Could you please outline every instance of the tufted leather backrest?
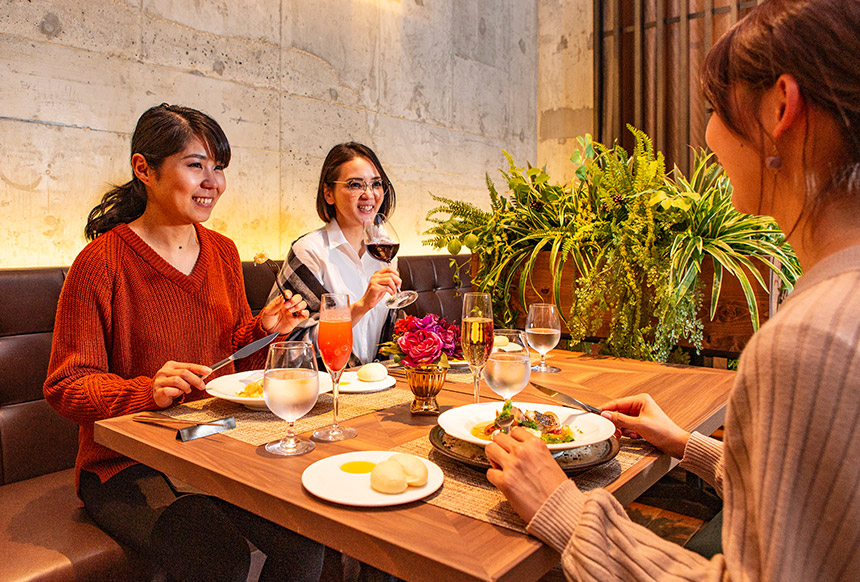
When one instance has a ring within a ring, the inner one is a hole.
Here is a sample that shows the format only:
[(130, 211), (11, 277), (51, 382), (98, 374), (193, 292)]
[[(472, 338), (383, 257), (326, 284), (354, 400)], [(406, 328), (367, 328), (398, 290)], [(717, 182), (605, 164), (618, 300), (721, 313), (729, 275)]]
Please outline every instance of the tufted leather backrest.
[(66, 269), (58, 268), (10, 269), (0, 270), (0, 484), (7, 484), (74, 466), (77, 444), (77, 425), (55, 413), (43, 398), (42, 386), (46, 377), (58, 298), (65, 277)]
[[(450, 263), (452, 257), (447, 255), (398, 256), (398, 268), (403, 282), (402, 289), (411, 289), (417, 291), (419, 295), (418, 300), (403, 311), (410, 315), (422, 316), (432, 312), (447, 318), (449, 322), (459, 322), (461, 317), (462, 303), (462, 294), (471, 290), (471, 280), (469, 270), (469, 255), (461, 255), (456, 257), (457, 264), (463, 265), (459, 270), (459, 285), (454, 282), (455, 269)], [(274, 276), (269, 268), (262, 266), (256, 267), (252, 261), (243, 262), (243, 269), (247, 299), (254, 315), (263, 307), (274, 282)]]

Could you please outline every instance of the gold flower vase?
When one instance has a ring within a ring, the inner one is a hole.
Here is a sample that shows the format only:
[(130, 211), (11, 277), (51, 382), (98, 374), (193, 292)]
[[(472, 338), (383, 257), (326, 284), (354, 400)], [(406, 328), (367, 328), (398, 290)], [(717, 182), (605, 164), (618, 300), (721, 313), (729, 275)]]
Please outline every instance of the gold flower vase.
[(407, 382), (414, 396), (410, 409), (413, 414), (438, 415), (440, 411), (436, 398), (446, 380), (447, 368), (435, 365), (430, 366), (406, 367)]

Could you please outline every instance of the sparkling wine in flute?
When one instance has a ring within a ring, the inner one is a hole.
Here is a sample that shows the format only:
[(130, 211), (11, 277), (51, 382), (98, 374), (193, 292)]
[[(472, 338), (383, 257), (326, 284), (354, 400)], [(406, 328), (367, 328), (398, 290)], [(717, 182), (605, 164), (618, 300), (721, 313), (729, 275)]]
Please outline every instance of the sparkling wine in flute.
[(467, 317), (462, 320), (461, 338), (461, 342), (464, 358), (472, 368), (481, 368), (486, 362), (492, 349), (494, 336), (493, 335), (493, 321), (489, 318)]
[(318, 376), (315, 370), (298, 368), (288, 368), (286, 369), (273, 369), (265, 372), (264, 381), (265, 388), (263, 394), (266, 404), (275, 415), (289, 422), (293, 422), (306, 414), (312, 409), (317, 400), (319, 388)]
[(496, 352), (491, 354), (484, 368), (484, 379), (489, 387), (497, 394), (507, 400), (520, 393), (528, 383), (531, 371), (530, 359), (527, 352), (523, 349), (523, 353), (514, 353)]
[(557, 346), (560, 339), (560, 330), (548, 328), (532, 328), (526, 330), (526, 333), (529, 345), (540, 354), (545, 354)]

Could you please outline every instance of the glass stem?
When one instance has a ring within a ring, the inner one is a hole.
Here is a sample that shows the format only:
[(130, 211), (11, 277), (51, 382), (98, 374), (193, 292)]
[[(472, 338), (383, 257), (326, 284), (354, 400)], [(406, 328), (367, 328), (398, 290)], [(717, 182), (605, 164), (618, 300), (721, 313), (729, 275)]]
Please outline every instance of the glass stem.
[(294, 421), (288, 421), (288, 427), (287, 432), (283, 440), (288, 448), (295, 448), (296, 442), (295, 444), (294, 425)]
[(540, 355), (540, 359), (539, 368), (543, 370), (547, 368), (546, 359), (546, 352), (541, 352)]
[(480, 402), (480, 369), (476, 369), (478, 370), (473, 370), (474, 390), (474, 399), (476, 404)]
[(340, 429), (338, 421), (339, 389), (339, 384), (342, 370), (332, 375), (333, 383), (333, 388), (332, 392), (333, 398), (333, 430), (337, 431)]

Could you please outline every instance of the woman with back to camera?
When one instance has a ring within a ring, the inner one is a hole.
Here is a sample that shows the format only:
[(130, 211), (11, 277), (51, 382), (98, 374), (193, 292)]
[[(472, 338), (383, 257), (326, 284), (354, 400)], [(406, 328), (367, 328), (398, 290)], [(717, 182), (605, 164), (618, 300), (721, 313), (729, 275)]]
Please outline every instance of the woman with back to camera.
[(743, 353), (728, 405), (723, 444), (698, 433), (689, 434), (673, 423), (647, 394), (607, 403), (604, 414), (626, 435), (643, 437), (667, 453), (682, 459), (682, 465), (712, 483), (724, 498), (723, 553), (709, 560), (666, 541), (629, 521), (619, 503), (603, 489), (582, 494), (552, 460), (545, 446), (521, 430), (498, 436), (485, 450), (495, 466), (487, 477), (501, 489), (528, 524), (529, 531), (561, 552), (566, 576), (579, 580), (734, 580), (757, 581), (797, 580), (860, 581), (860, 457), (854, 449), (860, 440), (860, 155), (860, 0), (770, 0), (758, 6), (718, 41), (707, 57), (702, 77), (704, 93), (714, 108), (705, 137), (733, 183), (732, 203), (739, 211), (773, 216), (796, 251), (805, 272), (777, 314), (754, 335)]
[[(109, 191), (90, 214), (85, 233), (90, 241), (70, 267), (59, 301), (44, 397), (56, 410), (80, 425), (76, 475), (78, 492), (91, 518), (114, 538), (147, 556), (161, 576), (177, 580), (246, 580), (250, 564), (249, 539), (268, 556), (260, 579), (317, 581), (322, 566), (322, 546), (217, 498), (197, 494), (179, 495), (166, 476), (93, 442), (93, 423), (100, 419), (165, 408), (173, 404), (207, 397), (202, 378), (212, 371), (204, 363), (215, 362), (244, 345), (273, 332), (290, 333), (307, 314), (301, 296), (277, 297), (253, 318), (245, 296), (240, 259), (233, 241), (202, 226), (226, 188), (224, 170), (232, 157), (229, 144), (217, 121), (194, 109), (164, 104), (147, 110), (138, 121), (132, 140), (132, 181)], [(244, 368), (263, 367), (265, 349), (238, 363)]]
[[(300, 325), (307, 326), (305, 334), (316, 345), (316, 328), (314, 319), (318, 316), (320, 296), (324, 293), (345, 293), (350, 297), (353, 332), (353, 351), (348, 366), (370, 362), (376, 358), (379, 343), (388, 339), (395, 310), (390, 310), (382, 300), (398, 291), (401, 281), (396, 269), (396, 257), (390, 266), (371, 256), (364, 242), (364, 225), (378, 213), (389, 216), (395, 208), (396, 193), (376, 154), (367, 146), (354, 142), (335, 145), (327, 154), (321, 171), (316, 201), (317, 214), (325, 224), (322, 228), (304, 235), (294, 242), (279, 274), (280, 281), (303, 296), (307, 300), (312, 319)], [(272, 289), (270, 299), (279, 293), (276, 284)]]

